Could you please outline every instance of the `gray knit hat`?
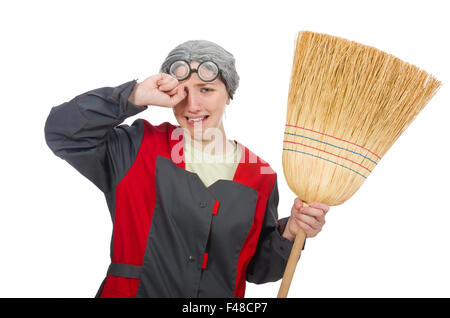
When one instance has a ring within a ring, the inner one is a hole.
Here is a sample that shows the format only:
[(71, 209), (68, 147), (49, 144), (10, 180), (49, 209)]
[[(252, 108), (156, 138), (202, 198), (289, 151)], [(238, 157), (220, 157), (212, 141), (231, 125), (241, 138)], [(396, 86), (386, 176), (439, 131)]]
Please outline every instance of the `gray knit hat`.
[(233, 55), (220, 46), (210, 41), (204, 40), (189, 40), (175, 47), (168, 55), (160, 68), (160, 72), (169, 74), (170, 65), (175, 61), (180, 60), (185, 60), (189, 62), (194, 61), (201, 63), (210, 60), (216, 63), (220, 71), (219, 76), (225, 85), (229, 96), (232, 100), (235, 92), (239, 84), (239, 76), (237, 73), (235, 66), (235, 60)]

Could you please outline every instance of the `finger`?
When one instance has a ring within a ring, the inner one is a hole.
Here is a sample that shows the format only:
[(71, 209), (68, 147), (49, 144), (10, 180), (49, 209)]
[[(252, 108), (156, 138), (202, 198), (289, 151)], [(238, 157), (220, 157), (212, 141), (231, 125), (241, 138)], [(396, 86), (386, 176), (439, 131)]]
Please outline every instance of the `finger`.
[(158, 86), (177, 85), (178, 83), (178, 82), (175, 78), (171, 77), (167, 77), (157, 81)]
[(172, 96), (171, 97), (171, 101), (174, 105), (179, 103), (180, 102), (185, 98), (187, 94), (186, 93), (183, 85), (178, 85), (176, 89), (176, 94)]
[(159, 77), (158, 75), (156, 82), (157, 86), (160, 86), (162, 82), (163, 82), (166, 77), (164, 76), (167, 74), (163, 73), (159, 73)]
[(292, 206), (291, 211), (291, 215), (295, 215), (300, 213), (300, 208), (298, 208), (295, 201), (294, 200), (294, 204)]
[(303, 222), (299, 221), (296, 220), (297, 225), (306, 233), (308, 237), (311, 237), (315, 231), (307, 224)]
[(159, 86), (162, 85), (170, 83), (172, 83), (174, 80), (170, 78), (164, 78), (159, 80), (158, 79), (157, 83)]
[(302, 214), (301, 214), (296, 217), (297, 220), (307, 224), (312, 228), (316, 230), (317, 230), (321, 229), (322, 225), (315, 217), (312, 217), (308, 215)]
[(172, 90), (177, 87), (177, 82), (170, 81), (164, 82), (164, 81), (160, 83), (159, 88), (159, 89), (163, 91), (167, 91)]
[(323, 203), (317, 202), (311, 202), (309, 205), (312, 207), (320, 209), (324, 211), (324, 213), (326, 213), (330, 210), (330, 206), (327, 205)]
[(158, 86), (164, 86), (164, 88), (165, 90), (167, 85), (168, 86), (178, 85), (178, 80), (175, 78), (167, 74), (163, 73), (162, 74), (162, 78), (158, 79), (157, 82), (156, 82)]
[(316, 230), (312, 228), (307, 224), (303, 222), (299, 221), (297, 223), (302, 230), (306, 233), (306, 237), (315, 237), (320, 231), (321, 230)]
[(312, 217), (321, 224), (320, 227), (322, 227), (325, 223), (325, 214), (322, 210), (309, 207), (305, 208), (302, 208), (300, 212), (301, 214), (310, 216)]
[(164, 77), (165, 73), (161, 73), (157, 74), (159, 75), (157, 78), (157, 82), (162, 80), (166, 77)]
[(159, 80), (161, 81), (161, 80), (163, 81), (172, 80), (179, 81), (176, 78), (169, 74), (165, 73), (161, 73), (161, 76)]
[(166, 93), (171, 96), (177, 93), (178, 87), (178, 86), (174, 88), (170, 91), (168, 92)]
[(297, 197), (294, 201), (294, 205), (297, 210), (301, 208), (302, 206), (303, 208), (303, 203), (301, 199)]
[(313, 217), (319, 218), (323, 218), (325, 215), (324, 211), (323, 210), (311, 207), (305, 207), (299, 210), (303, 214), (309, 215)]

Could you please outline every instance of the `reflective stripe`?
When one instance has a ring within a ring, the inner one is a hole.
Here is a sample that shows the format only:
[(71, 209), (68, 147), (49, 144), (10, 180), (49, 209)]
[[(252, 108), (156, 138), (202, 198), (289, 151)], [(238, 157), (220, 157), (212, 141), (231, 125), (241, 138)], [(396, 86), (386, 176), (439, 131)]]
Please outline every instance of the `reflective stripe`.
[(111, 263), (108, 269), (108, 274), (111, 275), (124, 277), (128, 278), (132, 278), (139, 279), (139, 278), (141, 271), (141, 266), (119, 263)]

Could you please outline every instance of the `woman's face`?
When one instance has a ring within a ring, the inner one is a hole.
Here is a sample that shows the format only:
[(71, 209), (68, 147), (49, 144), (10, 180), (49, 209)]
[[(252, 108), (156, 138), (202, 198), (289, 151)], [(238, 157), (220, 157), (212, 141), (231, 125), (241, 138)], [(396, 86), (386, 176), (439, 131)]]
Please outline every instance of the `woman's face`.
[[(225, 84), (217, 77), (213, 82), (205, 82), (200, 79), (195, 71), (189, 78), (180, 82), (184, 87), (187, 94), (185, 98), (173, 108), (174, 114), (180, 126), (188, 130), (195, 139), (201, 138), (202, 139), (207, 138), (204, 134), (208, 128), (219, 129), (223, 134), (222, 116), (226, 105), (230, 103), (230, 99), (227, 92)], [(200, 62), (192, 61), (190, 64), (191, 68), (197, 68)]]

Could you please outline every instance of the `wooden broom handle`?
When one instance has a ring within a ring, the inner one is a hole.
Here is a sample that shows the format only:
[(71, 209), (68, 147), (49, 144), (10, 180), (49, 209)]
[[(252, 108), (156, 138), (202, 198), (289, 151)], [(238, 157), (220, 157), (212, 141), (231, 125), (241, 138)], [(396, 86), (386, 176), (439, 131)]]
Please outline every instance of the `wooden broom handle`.
[[(295, 239), (285, 270), (277, 297), (280, 298), (286, 298), (288, 293), (293, 276), (302, 251), (303, 246), (306, 238), (306, 233), (300, 227), (297, 233)], [(308, 206), (304, 201), (303, 206)]]

